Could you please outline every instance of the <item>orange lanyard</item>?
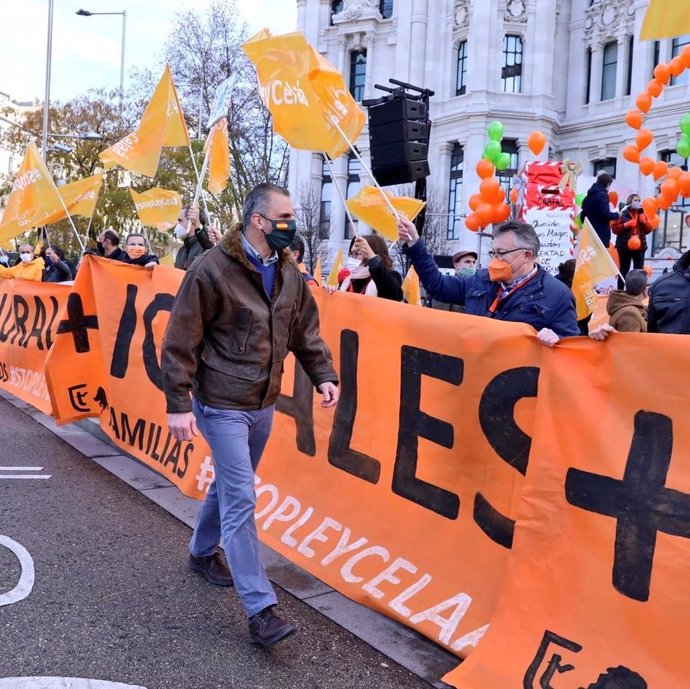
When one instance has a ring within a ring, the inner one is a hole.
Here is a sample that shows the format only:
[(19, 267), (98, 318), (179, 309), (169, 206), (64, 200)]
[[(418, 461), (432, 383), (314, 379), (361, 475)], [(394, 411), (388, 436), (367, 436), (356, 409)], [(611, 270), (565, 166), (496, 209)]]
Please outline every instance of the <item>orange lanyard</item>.
[(489, 313), (493, 315), (496, 311), (501, 301), (505, 300), (516, 291), (525, 285), (535, 277), (538, 271), (539, 270), (535, 270), (533, 274), (523, 281), (519, 283), (512, 288), (506, 293), (502, 295), (502, 289), (501, 289), (491, 305), (489, 307)]

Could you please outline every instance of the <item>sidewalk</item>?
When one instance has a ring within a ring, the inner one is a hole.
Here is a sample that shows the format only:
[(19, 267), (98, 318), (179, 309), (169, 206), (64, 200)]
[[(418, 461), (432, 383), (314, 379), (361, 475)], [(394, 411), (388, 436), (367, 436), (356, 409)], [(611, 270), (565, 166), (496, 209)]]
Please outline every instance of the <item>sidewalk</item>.
[[(435, 644), (402, 625), (350, 600), (262, 544), (262, 557), (271, 580), (299, 600), (328, 618), (431, 685), (440, 689), (448, 687), (439, 679), (447, 672), (458, 665), (458, 659)], [(191, 528), (195, 522), (200, 503), (181, 494), (179, 490), (165, 479), (112, 445), (95, 420), (88, 420), (65, 426), (58, 427), (52, 419), (5, 391), (0, 391), (0, 396), (34, 419), (82, 454), (130, 486)]]

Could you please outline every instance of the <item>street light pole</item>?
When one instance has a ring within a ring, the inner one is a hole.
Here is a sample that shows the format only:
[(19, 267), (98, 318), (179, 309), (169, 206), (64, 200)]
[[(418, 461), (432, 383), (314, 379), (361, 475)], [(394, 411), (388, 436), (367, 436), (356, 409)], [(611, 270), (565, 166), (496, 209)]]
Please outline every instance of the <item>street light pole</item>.
[(47, 146), (49, 115), (50, 91), (51, 69), (52, 43), (53, 12), (54, 0), (49, 0), (49, 9), (47, 43), (46, 71), (43, 116), (42, 141), (42, 155), (44, 162), (47, 160)]
[(118, 12), (93, 12), (83, 9), (79, 9), (76, 13), (77, 15), (87, 17), (99, 15), (122, 15), (122, 33), (121, 56), (120, 79), (120, 87), (119, 91), (120, 101), (120, 113), (123, 109), (124, 87), (125, 52), (126, 34), (126, 10)]

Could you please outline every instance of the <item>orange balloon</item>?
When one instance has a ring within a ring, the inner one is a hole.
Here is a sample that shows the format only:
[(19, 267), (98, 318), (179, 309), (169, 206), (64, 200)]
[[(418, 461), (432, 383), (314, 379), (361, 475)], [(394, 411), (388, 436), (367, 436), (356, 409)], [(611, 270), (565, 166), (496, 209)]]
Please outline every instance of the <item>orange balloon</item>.
[(675, 201), (678, 196), (679, 192), (679, 184), (677, 180), (672, 178), (668, 178), (660, 185), (660, 191), (663, 196), (671, 200), (671, 202)]
[(665, 195), (661, 194), (656, 199), (659, 209), (666, 211), (672, 205), (672, 200)]
[(658, 209), (658, 203), (654, 197), (648, 197), (643, 200), (642, 204), (643, 210), (646, 216), (650, 218), (657, 215)]
[(667, 175), (669, 178), (678, 180), (682, 174), (683, 172), (682, 168), (678, 167), (679, 166), (674, 166), (668, 170)]
[(654, 140), (654, 136), (651, 130), (647, 129), (640, 129), (636, 137), (636, 144), (639, 150), (641, 151), (648, 147), (652, 142)]
[(615, 206), (619, 205), (618, 204), (619, 199), (618, 194), (616, 191), (609, 191), (608, 194), (609, 199), (610, 203), (614, 205)]
[(651, 266), (647, 264), (642, 267), (644, 271), (647, 275), (650, 279), (653, 275), (653, 270)]
[(648, 221), (653, 230), (655, 230), (659, 227), (660, 221), (660, 219), (658, 215), (656, 215), (648, 219)]
[(515, 206), (518, 202), (518, 190), (517, 188), (513, 188), (510, 192), (510, 200)]
[(465, 224), (468, 229), (473, 232), (477, 232), (480, 228), (480, 223), (476, 213), (472, 213), (466, 217)]
[(480, 184), (479, 193), (483, 202), (490, 203), (494, 203), (494, 200), (500, 188), (500, 182), (494, 177), (484, 179)]
[(679, 56), (684, 68), (690, 68), (690, 46), (686, 46), (681, 52)]
[(619, 255), (617, 250), (614, 245), (609, 245), (607, 248), (608, 252), (610, 255), (616, 267), (620, 268), (620, 264)]
[(670, 79), (671, 73), (670, 67), (664, 63), (659, 63), (654, 69), (653, 73), (656, 80), (658, 80), (661, 84), (666, 85)]
[(474, 194), (470, 196), (468, 203), (469, 207), (472, 211), (476, 211), (478, 207), (482, 200), (480, 194)]
[(623, 148), (623, 157), (630, 162), (637, 163), (640, 161), (640, 152), (636, 145), (628, 145)]
[(690, 172), (683, 172), (678, 179), (679, 187), (679, 193), (684, 197), (690, 197)]
[(663, 161), (657, 161), (654, 166), (653, 171), (653, 176), (654, 180), (658, 180), (666, 174), (668, 170), (668, 164)]
[(637, 236), (631, 236), (628, 241), (627, 246), (630, 251), (636, 251), (642, 248), (642, 244), (640, 238)]
[(653, 97), (658, 97), (663, 90), (663, 85), (660, 81), (656, 79), (652, 79), (648, 84), (647, 88), (647, 92)]
[(490, 177), (494, 174), (494, 166), (492, 162), (483, 158), (479, 160), (476, 166), (476, 171), (478, 175), (481, 179), (486, 179)]
[(640, 110), (645, 113), (649, 112), (652, 105), (652, 98), (649, 93), (643, 92), (637, 96), (636, 100), (636, 104), (639, 109)]
[(546, 144), (547, 140), (545, 135), (539, 131), (534, 131), (529, 135), (528, 140), (528, 146), (531, 152), (536, 156), (540, 154)]
[(627, 111), (625, 118), (627, 124), (632, 128), (636, 129), (640, 129), (643, 122), (643, 118), (642, 114), (639, 110), (635, 109), (631, 109)]
[(485, 227), (492, 222), (493, 216), (493, 207), (490, 203), (482, 202), (479, 206), (476, 212), (476, 215), (479, 221), (480, 227)]
[(681, 59), (680, 56), (676, 56), (670, 61), (669, 66), (672, 76), (676, 77), (680, 75), (685, 68)]
[(645, 157), (640, 160), (640, 170), (643, 175), (647, 176), (651, 174), (653, 170), (655, 161), (649, 157)]
[(509, 205), (505, 203), (501, 203), (494, 206), (494, 216), (492, 222), (496, 223), (500, 223), (506, 221), (510, 216), (511, 211)]

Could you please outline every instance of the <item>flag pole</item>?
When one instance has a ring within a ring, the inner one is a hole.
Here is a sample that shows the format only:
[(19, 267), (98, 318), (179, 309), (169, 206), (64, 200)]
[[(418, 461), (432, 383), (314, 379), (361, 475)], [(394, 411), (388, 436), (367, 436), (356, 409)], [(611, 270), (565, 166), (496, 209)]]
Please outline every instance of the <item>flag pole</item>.
[(353, 218), (348, 207), (347, 208), (346, 200), (338, 184), (337, 184), (332, 163), (332, 162), (328, 156), (324, 154), (327, 163), (331, 174), (331, 178), (336, 189), (341, 199), (351, 226), (353, 232), (355, 237), (359, 234)]
[[(199, 172), (190, 141), (189, 146), (188, 145), (197, 181), (197, 186), (192, 206), (197, 206), (200, 195), (201, 197), (207, 217), (210, 223), (210, 214), (205, 197), (201, 193), (203, 181), (208, 167), (209, 157), (209, 151), (210, 147), (207, 146), (201, 172)], [(188, 231), (189, 229), (189, 223), (188, 225)]]

